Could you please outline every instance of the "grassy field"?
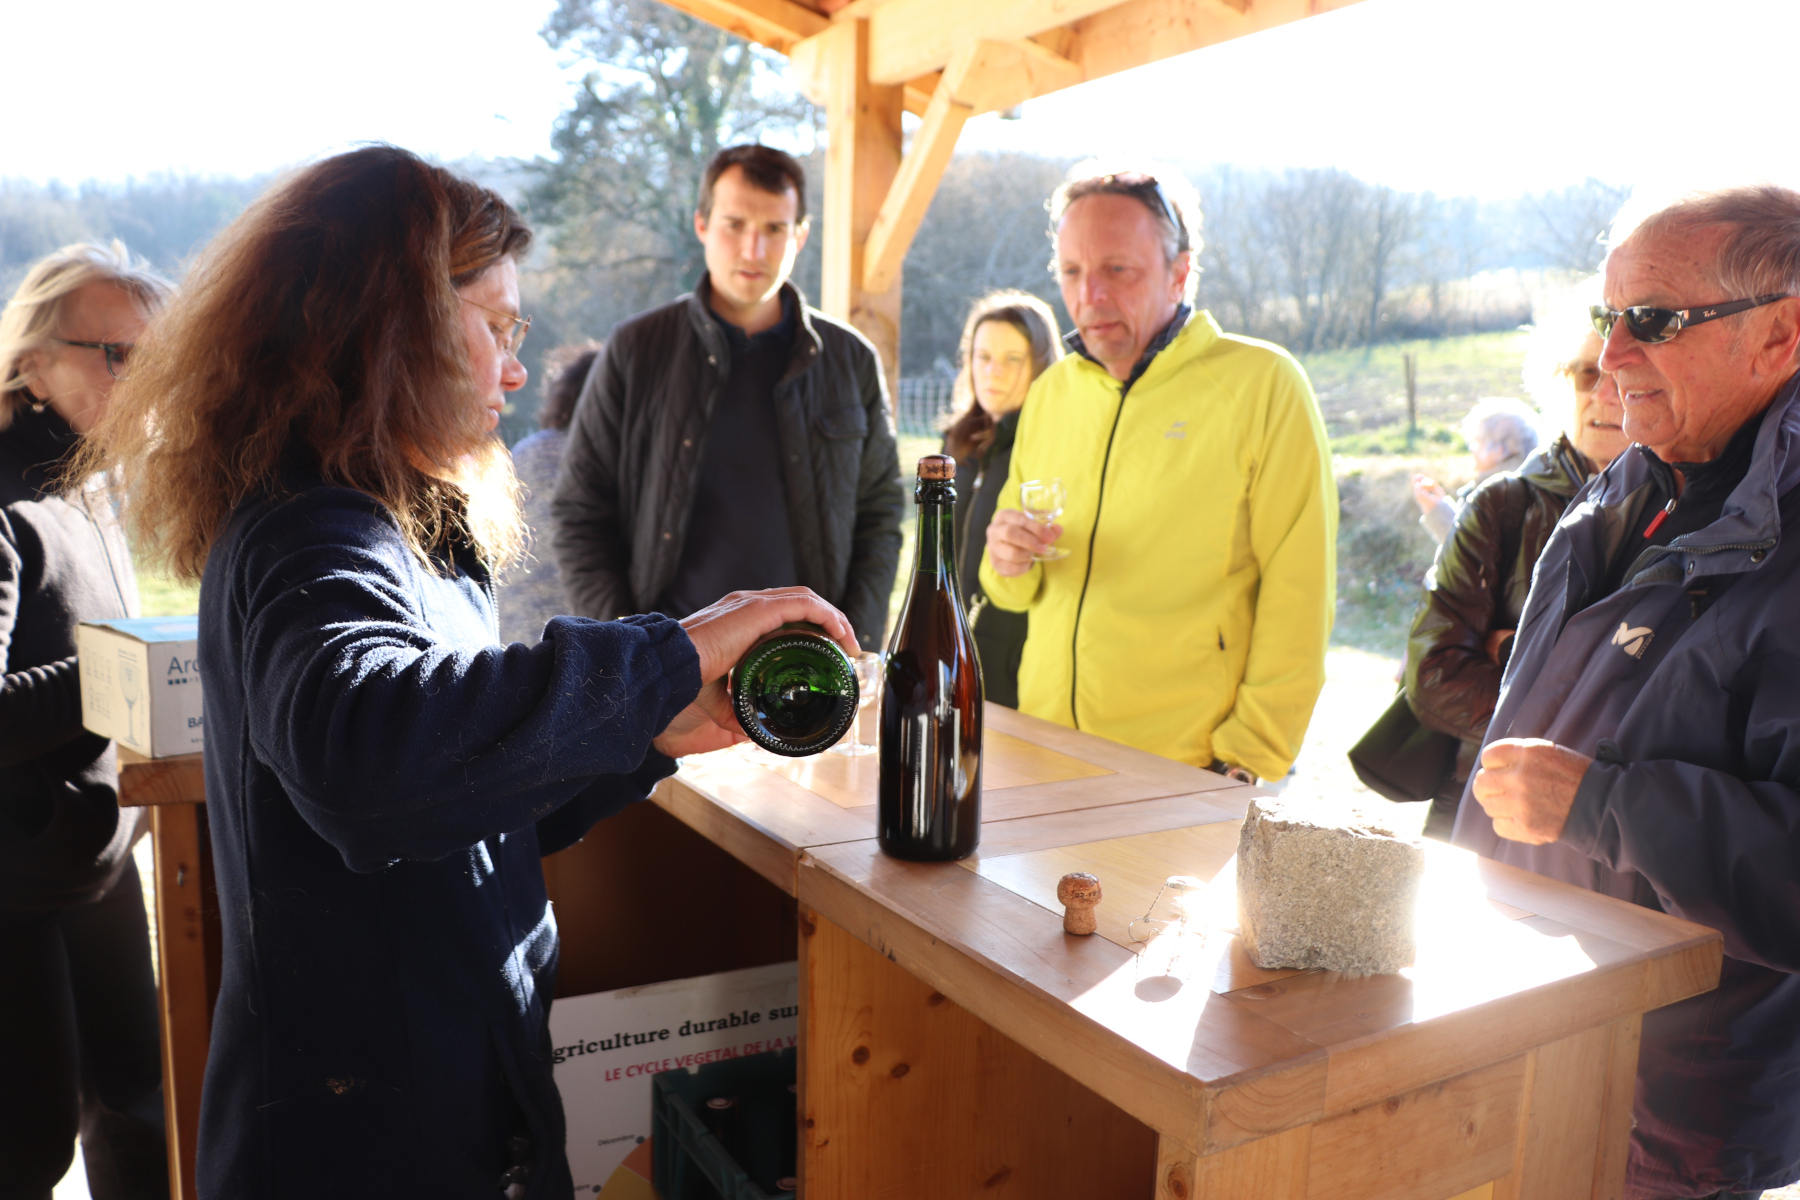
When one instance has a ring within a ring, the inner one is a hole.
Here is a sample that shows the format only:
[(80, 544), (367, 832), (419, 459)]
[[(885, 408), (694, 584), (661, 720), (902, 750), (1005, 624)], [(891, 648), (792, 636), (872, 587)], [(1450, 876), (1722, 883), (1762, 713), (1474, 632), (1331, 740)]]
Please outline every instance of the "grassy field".
[[(1301, 360), (1315, 388), (1335, 453), (1361, 456), (1412, 452), (1430, 456), (1461, 451), (1458, 425), (1473, 402), (1487, 396), (1522, 396), (1520, 370), (1527, 335), (1517, 331), (1398, 343), (1309, 355)], [(1410, 450), (1407, 446), (1404, 357), (1407, 353), (1416, 358), (1419, 434)]]

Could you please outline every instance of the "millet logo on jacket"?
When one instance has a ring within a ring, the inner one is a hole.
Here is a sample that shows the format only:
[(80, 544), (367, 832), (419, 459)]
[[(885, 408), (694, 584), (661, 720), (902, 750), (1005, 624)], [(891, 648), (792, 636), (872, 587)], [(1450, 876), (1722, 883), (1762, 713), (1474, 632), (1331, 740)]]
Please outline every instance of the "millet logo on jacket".
[(1652, 627), (1630, 627), (1627, 622), (1621, 622), (1618, 630), (1611, 639), (1611, 644), (1622, 647), (1627, 654), (1640, 659), (1654, 636)]

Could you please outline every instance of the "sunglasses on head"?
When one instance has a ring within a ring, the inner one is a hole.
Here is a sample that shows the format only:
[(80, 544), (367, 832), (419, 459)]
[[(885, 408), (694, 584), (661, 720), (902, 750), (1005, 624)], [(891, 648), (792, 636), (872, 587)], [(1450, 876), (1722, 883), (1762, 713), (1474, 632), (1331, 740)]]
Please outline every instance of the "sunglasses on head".
[(1601, 305), (1590, 306), (1590, 313), (1594, 328), (1604, 338), (1609, 338), (1616, 322), (1622, 318), (1630, 335), (1640, 343), (1655, 344), (1670, 341), (1683, 329), (1788, 298), (1787, 294), (1775, 294), (1680, 310), (1648, 306), (1635, 306), (1616, 311)]

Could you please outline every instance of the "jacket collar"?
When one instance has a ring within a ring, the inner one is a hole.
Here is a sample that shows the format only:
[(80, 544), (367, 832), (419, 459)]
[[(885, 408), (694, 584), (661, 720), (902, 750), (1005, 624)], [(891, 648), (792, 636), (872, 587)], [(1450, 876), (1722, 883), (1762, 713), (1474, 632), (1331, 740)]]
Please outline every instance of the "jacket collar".
[[(1691, 560), (1691, 575), (1738, 573), (1754, 569), (1779, 540), (1781, 529), (1779, 506), (1781, 497), (1800, 483), (1800, 377), (1799, 373), (1785, 384), (1761, 418), (1748, 471), (1726, 499), (1720, 518), (1704, 528), (1675, 539), (1665, 550)], [(1627, 509), (1648, 495), (1654, 482), (1648, 454), (1635, 448), (1619, 456), (1601, 476), (1591, 496), (1580, 506), (1585, 511), (1598, 510), (1605, 529), (1629, 523)], [(1650, 564), (1639, 561), (1628, 575), (1628, 580)]]
[(1072, 353), (1052, 368), (1095, 372), (1125, 394), (1141, 380), (1152, 377), (1159, 379), (1179, 370), (1189, 362), (1205, 353), (1223, 335), (1209, 312), (1203, 309), (1192, 313), (1178, 313), (1185, 323), (1172, 322), (1165, 330), (1168, 340), (1155, 350), (1147, 349), (1130, 381), (1122, 385), (1096, 360), (1084, 352)]
[[(782, 284), (781, 291), (784, 307), (792, 311), (796, 324), (789, 364), (780, 381), (785, 382), (806, 368), (823, 348), (823, 341), (813, 323), (811, 310), (797, 286), (790, 280)], [(715, 319), (709, 303), (711, 287), (709, 274), (703, 272), (692, 291), (682, 298), (692, 326), (708, 354), (719, 360), (723, 371), (729, 371), (729, 340), (720, 322)]]
[[(1147, 345), (1129, 376), (1122, 384), (1122, 390), (1130, 388), (1148, 369), (1151, 363), (1159, 353), (1170, 345), (1186, 326), (1193, 312), (1191, 306), (1184, 302), (1179, 304), (1172, 318)], [(1078, 330), (1073, 329), (1063, 337), (1068, 350), (1105, 369), (1098, 359), (1088, 351)]]
[(1571, 498), (1594, 473), (1591, 462), (1573, 446), (1566, 434), (1561, 434), (1552, 442), (1533, 451), (1516, 470), (1522, 479), (1543, 491), (1566, 499)]

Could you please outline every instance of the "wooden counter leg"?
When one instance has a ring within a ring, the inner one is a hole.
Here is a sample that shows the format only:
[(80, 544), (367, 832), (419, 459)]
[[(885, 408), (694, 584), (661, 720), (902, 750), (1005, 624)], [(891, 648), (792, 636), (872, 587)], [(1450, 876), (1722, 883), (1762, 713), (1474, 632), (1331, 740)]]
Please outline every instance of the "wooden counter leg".
[(1618, 1200), (1623, 1193), (1642, 1015), (1634, 1015), (1542, 1047), (1532, 1053), (1514, 1172), (1494, 1183), (1493, 1200)]
[(1201, 1158), (1185, 1146), (1169, 1137), (1159, 1138), (1156, 1200), (1304, 1200), (1308, 1196), (1311, 1125), (1305, 1125)]
[(210, 1010), (203, 911), (203, 855), (201, 818), (196, 803), (159, 804), (151, 808), (156, 884), (155, 892), (160, 986), (160, 1022), (171, 1197), (196, 1199), (194, 1171), (201, 1088), (207, 1056), (210, 1027)]
[(1151, 1130), (1009, 1039), (834, 923), (802, 908), (800, 916), (802, 1195), (806, 1200), (867, 1200), (871, 1197), (928, 1196), (937, 1200), (1094, 1198), (1146, 1200), (1153, 1194), (1156, 1139)]

